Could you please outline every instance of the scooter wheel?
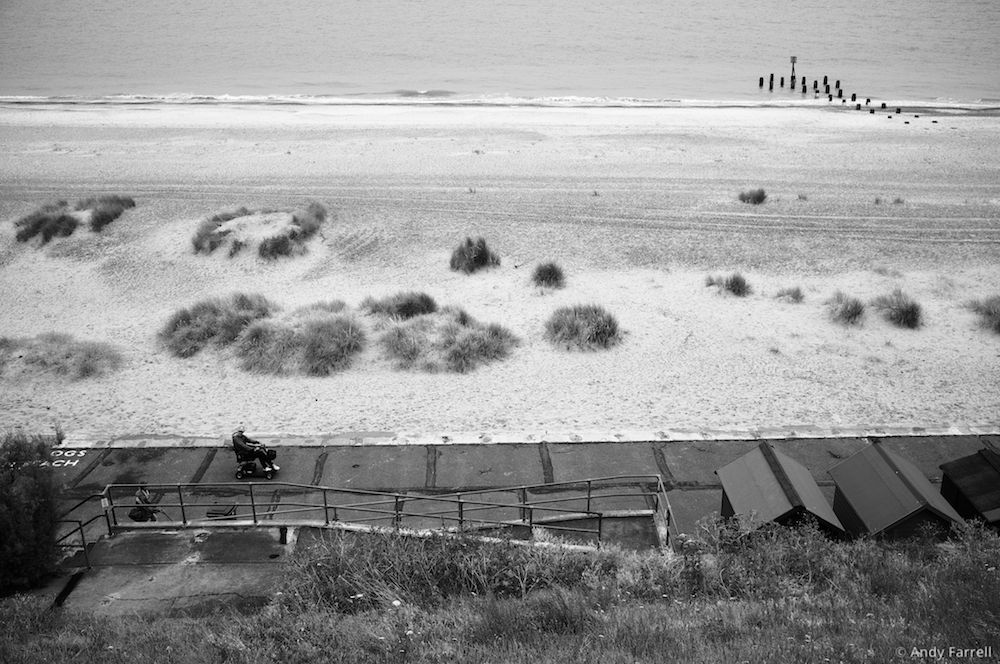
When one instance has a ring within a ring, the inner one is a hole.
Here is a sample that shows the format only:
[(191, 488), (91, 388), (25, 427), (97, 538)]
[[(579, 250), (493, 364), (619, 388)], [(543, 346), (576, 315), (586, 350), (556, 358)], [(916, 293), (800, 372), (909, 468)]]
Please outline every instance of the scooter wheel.
[(273, 477), (273, 472), (269, 471), (268, 471), (264, 473), (264, 477), (268, 480), (271, 480)]
[(238, 470), (235, 475), (236, 479), (240, 480), (244, 478), (245, 476), (242, 470)]

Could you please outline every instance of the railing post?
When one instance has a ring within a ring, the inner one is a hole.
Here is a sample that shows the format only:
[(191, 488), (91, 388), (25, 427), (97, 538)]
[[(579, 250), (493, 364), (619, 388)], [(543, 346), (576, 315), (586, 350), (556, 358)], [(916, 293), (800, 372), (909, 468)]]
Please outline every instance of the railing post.
[(400, 525), (402, 516), (401, 513), (403, 504), (401, 496), (400, 497), (397, 493), (394, 497), (394, 524), (397, 529)]
[(115, 517), (110, 493), (106, 487), (103, 493), (101, 500), (107, 527), (109, 537), (113, 535), (113, 520), (115, 525), (117, 525)]
[(257, 523), (257, 516), (253, 489), (255, 484), (252, 482), (248, 484), (249, 490), (249, 495), (251, 504), (252, 516), (253, 523), (256, 527)]
[(533, 507), (528, 506), (528, 523), (529, 527), (533, 527)]
[(180, 484), (176, 486), (178, 497), (178, 501), (182, 519), (182, 523), (186, 526), (187, 524), (186, 513), (183, 501), (183, 496)]
[(603, 514), (599, 512), (597, 517), (598, 525), (598, 532), (597, 536), (598, 542), (597, 546), (600, 548), (602, 542), (603, 526)]
[(459, 529), (464, 529), (464, 504), (460, 493), (457, 496), (458, 511)]
[(324, 517), (325, 526), (329, 526), (330, 522), (329, 518), (328, 501), (327, 491), (325, 487), (322, 490), (323, 499)]
[(587, 481), (587, 494), (586, 511), (589, 512), (591, 511), (591, 500), (592, 482), (589, 478)]
[(525, 506), (527, 502), (527, 490), (523, 487), (519, 490), (520, 504), (521, 502), (520, 515), (520, 520), (524, 521), (526, 517), (526, 511)]

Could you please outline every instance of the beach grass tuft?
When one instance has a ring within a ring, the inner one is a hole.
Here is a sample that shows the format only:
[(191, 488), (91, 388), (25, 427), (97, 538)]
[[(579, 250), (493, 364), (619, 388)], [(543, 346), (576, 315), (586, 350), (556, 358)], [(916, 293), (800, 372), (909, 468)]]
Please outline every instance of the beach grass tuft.
[(586, 350), (609, 348), (621, 342), (623, 334), (615, 317), (599, 305), (590, 304), (558, 308), (545, 323), (545, 336), (553, 343)]
[(92, 197), (78, 201), (75, 207), (77, 211), (91, 210), (90, 225), (91, 230), (95, 232), (101, 232), (103, 228), (120, 217), (124, 211), (135, 207), (135, 202), (132, 197), (113, 195)]
[(80, 222), (79, 218), (71, 213), (66, 206), (65, 200), (55, 204), (48, 204), (15, 222), (16, 232), (15, 237), (18, 242), (26, 242), (36, 237), (40, 237), (40, 244), (44, 245), (56, 237), (67, 237), (73, 234)]
[(864, 303), (858, 299), (847, 295), (841, 291), (837, 291), (826, 303), (828, 314), (833, 321), (847, 325), (854, 325), (860, 323), (864, 313), (865, 307)]
[(415, 368), (430, 372), (445, 371), (464, 374), (486, 364), (505, 359), (521, 341), (509, 329), (497, 324), (481, 324), (460, 308), (446, 307), (436, 313), (401, 321), (391, 326), (383, 333), (378, 342), (385, 356), (401, 369)]
[(380, 314), (404, 320), (426, 314), (434, 313), (438, 309), (437, 304), (431, 296), (425, 293), (412, 291), (398, 293), (394, 295), (379, 299), (368, 297), (363, 300), (360, 307), (372, 314)]
[(297, 210), (292, 212), (292, 223), (278, 234), (263, 239), (258, 246), (258, 255), (265, 260), (274, 260), (281, 257), (297, 255), (305, 252), (306, 242), (317, 233), (327, 218), (327, 211), (325, 207), (317, 202), (313, 202), (304, 210)]
[(989, 297), (968, 302), (965, 306), (980, 316), (980, 322), (982, 326), (1000, 335), (1000, 295), (994, 295)]
[(787, 287), (779, 290), (776, 295), (776, 299), (783, 299), (795, 303), (801, 303), (804, 299), (804, 294), (800, 286), (796, 286), (794, 287)]
[(741, 202), (757, 205), (761, 204), (767, 199), (767, 194), (763, 188), (759, 188), (753, 190), (743, 191), (738, 194), (738, 197)]
[(307, 321), (301, 334), (303, 351), (301, 368), (304, 373), (311, 376), (326, 376), (334, 372), (346, 369), (350, 364), (354, 355), (362, 351), (366, 344), (366, 335), (363, 329), (354, 318), (348, 315), (337, 315)]
[(226, 346), (234, 342), (243, 330), (254, 321), (267, 317), (277, 310), (276, 306), (261, 295), (237, 293), (228, 297), (204, 300), (174, 313), (160, 330), (159, 337), (173, 355), (184, 358), (193, 356), (209, 344), (219, 347)]
[(565, 287), (565, 276), (561, 267), (557, 264), (553, 262), (545, 262), (536, 266), (532, 275), (532, 282), (538, 287), (559, 289)]
[(251, 244), (250, 238), (238, 237), (231, 227), (224, 226), (232, 220), (259, 215), (287, 214), (288, 222), (274, 234), (261, 238), (257, 245), (257, 255), (264, 260), (275, 260), (282, 257), (305, 254), (307, 241), (317, 234), (329, 215), (325, 207), (317, 202), (311, 202), (305, 208), (286, 211), (265, 209), (256, 211), (243, 207), (218, 213), (199, 222), (192, 240), (192, 246), (195, 253), (211, 254), (228, 241), (230, 245), (228, 256), (234, 257)]
[(236, 339), (234, 349), (240, 368), (249, 372), (276, 375), (292, 373), (297, 368), (301, 354), (301, 341), (293, 328), (269, 319), (262, 319), (251, 322)]
[(706, 275), (705, 282), (706, 287), (715, 287), (739, 297), (745, 297), (753, 292), (752, 288), (743, 275), (737, 272), (726, 277), (715, 275)]
[(897, 288), (889, 294), (876, 297), (871, 302), (871, 306), (882, 313), (886, 320), (899, 327), (914, 329), (920, 326), (922, 322), (922, 308), (916, 301), (903, 293), (901, 289)]
[(30, 338), (0, 338), (0, 374), (7, 376), (45, 374), (77, 380), (100, 377), (118, 370), (124, 362), (123, 355), (116, 347), (108, 343), (76, 340), (73, 336), (61, 333), (47, 333)]
[(470, 274), (484, 268), (499, 266), (501, 262), (499, 255), (490, 250), (484, 238), (480, 237), (475, 240), (467, 236), (464, 241), (453, 250), (449, 265), (451, 270)]

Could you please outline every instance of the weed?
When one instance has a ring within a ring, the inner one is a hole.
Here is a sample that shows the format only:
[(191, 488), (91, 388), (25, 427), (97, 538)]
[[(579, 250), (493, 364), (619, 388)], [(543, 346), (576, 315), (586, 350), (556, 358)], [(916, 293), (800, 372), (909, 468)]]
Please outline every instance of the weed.
[(966, 306), (980, 316), (981, 325), (994, 332), (1000, 334), (1000, 295), (995, 295), (990, 297), (969, 302)]
[(840, 291), (838, 291), (826, 302), (828, 313), (832, 320), (847, 325), (856, 324), (860, 323), (864, 312), (865, 306), (859, 299), (851, 297)]
[(325, 376), (348, 367), (354, 355), (364, 349), (366, 342), (364, 330), (350, 316), (340, 315), (334, 317), (315, 319), (306, 322), (302, 335), (302, 371), (308, 375), (315, 376)]
[(171, 353), (182, 358), (190, 357), (210, 343), (221, 347), (232, 343), (249, 324), (256, 320), (269, 317), (277, 307), (261, 295), (237, 293), (225, 299), (210, 299), (199, 302), (189, 308), (184, 308), (173, 314), (160, 331), (159, 336)]
[(565, 287), (565, 278), (564, 273), (560, 266), (553, 262), (547, 262), (537, 265), (533, 273), (532, 278), (533, 283), (537, 286), (557, 289)]
[(764, 189), (761, 188), (753, 190), (745, 191), (739, 193), (738, 197), (741, 202), (757, 205), (761, 204), (766, 200), (767, 196)]
[(577, 305), (570, 307), (562, 307), (556, 310), (545, 324), (545, 336), (553, 343), (587, 349), (608, 348), (615, 345), (621, 341), (622, 335), (615, 317), (599, 305)]
[(880, 311), (887, 320), (897, 326), (914, 329), (920, 326), (922, 321), (922, 313), (921, 306), (915, 301), (897, 288), (891, 294), (879, 296), (872, 300), (871, 304), (876, 310)]
[(785, 299), (794, 303), (801, 303), (804, 299), (804, 294), (802, 290), (798, 285), (794, 287), (781, 288), (777, 293), (775, 297), (779, 299)]
[(361, 308), (373, 314), (382, 314), (403, 320), (437, 311), (437, 305), (433, 298), (425, 293), (419, 292), (403, 292), (383, 298), (379, 300), (369, 297), (362, 301)]
[(466, 237), (465, 241), (457, 246), (452, 253), (450, 261), (450, 270), (459, 271), (469, 274), (481, 269), (500, 265), (500, 257), (489, 249), (484, 238), (480, 237), (474, 242), (471, 237)]

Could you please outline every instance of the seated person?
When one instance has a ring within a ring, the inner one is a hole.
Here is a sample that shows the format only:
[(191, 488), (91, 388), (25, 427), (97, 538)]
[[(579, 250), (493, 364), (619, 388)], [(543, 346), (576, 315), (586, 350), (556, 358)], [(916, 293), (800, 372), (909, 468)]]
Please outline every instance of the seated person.
[(245, 427), (241, 425), (233, 432), (232, 441), (233, 447), (239, 458), (255, 458), (259, 460), (264, 470), (276, 471), (280, 469), (269, 457), (265, 446), (257, 441), (248, 438), (245, 434)]

